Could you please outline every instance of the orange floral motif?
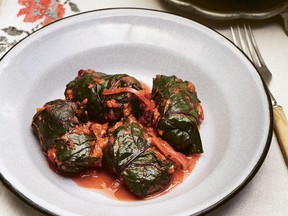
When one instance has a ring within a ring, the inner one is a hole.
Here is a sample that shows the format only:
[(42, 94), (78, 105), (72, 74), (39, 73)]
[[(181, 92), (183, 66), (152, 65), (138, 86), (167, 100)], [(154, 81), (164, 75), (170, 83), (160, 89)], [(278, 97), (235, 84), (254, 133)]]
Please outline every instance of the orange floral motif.
[(42, 25), (44, 26), (58, 19), (60, 19), (64, 17), (65, 11), (63, 4), (59, 3), (59, 0), (18, 0), (19, 4), (25, 6), (18, 12), (17, 16), (20, 16), (25, 15), (23, 22), (30, 22), (32, 23), (38, 20), (42, 20)]

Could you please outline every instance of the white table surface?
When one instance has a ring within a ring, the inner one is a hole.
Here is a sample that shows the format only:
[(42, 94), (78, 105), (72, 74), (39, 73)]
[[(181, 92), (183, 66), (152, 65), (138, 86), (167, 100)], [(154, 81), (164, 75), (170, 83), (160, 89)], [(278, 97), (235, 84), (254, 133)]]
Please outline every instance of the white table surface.
[[(256, 215), (267, 216), (284, 216), (288, 215), (288, 175), (287, 168), (282, 157), (275, 135), (273, 135), (271, 146), (265, 161), (256, 175), (246, 187), (227, 202), (208, 214), (211, 216), (224, 216), (228, 215), (237, 216)], [(268, 20), (253, 22), (252, 27), (261, 52), (266, 63), (273, 75), (273, 77), (269, 87), (280, 104), (288, 116), (288, 39), (283, 30), (282, 21), (280, 17), (276, 17)], [(78, 2), (78, 6), (83, 11), (87, 10), (114, 7), (132, 7), (149, 8), (172, 12), (188, 16), (180, 11), (164, 4), (159, 0), (92, 0), (83, 0)], [(7, 216), (43, 216), (43, 214), (32, 208), (23, 202), (7, 189), (0, 183), (0, 215)], [(231, 38), (229, 27), (229, 23), (223, 22), (212, 22), (188, 15), (189, 17), (207, 25), (215, 29), (227, 37)]]

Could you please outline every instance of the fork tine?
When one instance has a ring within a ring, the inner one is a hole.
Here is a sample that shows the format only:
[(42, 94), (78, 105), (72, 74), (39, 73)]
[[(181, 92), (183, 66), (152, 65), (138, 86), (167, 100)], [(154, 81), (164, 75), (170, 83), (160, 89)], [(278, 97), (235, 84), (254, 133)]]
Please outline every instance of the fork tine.
[[(238, 28), (238, 32), (242, 48), (242, 49), (244, 52), (254, 63), (258, 63), (257, 58), (255, 58), (254, 53), (255, 55), (255, 50), (254, 52), (252, 45), (251, 47), (251, 42), (249, 42), (249, 39), (251, 38), (247, 38), (245, 23), (244, 25), (243, 23), (242, 30), (239, 26)], [(259, 66), (259, 64), (256, 65)], [(256, 62), (255, 61), (256, 59)]]
[[(232, 37), (233, 41), (240, 49), (244, 51), (244, 52), (254, 63), (255, 64), (260, 67), (265, 66), (264, 60), (263, 59), (261, 55), (257, 45), (252, 31), (250, 25), (243, 24), (243, 26), (236, 25), (235, 27), (231, 26)], [(233, 29), (236, 28), (236, 30)]]
[[(240, 36), (235, 33), (240, 31), (238, 31), (239, 25), (238, 25), (235, 27), (231, 25), (230, 27), (232, 35), (232, 39), (234, 44), (241, 49), (242, 49), (242, 47), (237, 36)], [(234, 28), (237, 28), (237, 31), (234, 30)]]
[(234, 26), (236, 27), (231, 26), (232, 39), (235, 45), (239, 47), (250, 59), (261, 73), (262, 76), (266, 82), (267, 83), (269, 83), (271, 79), (272, 75), (271, 73), (265, 64), (259, 50), (255, 39), (251, 28), (249, 24), (244, 24), (240, 26), (238, 25)]
[(266, 66), (264, 61), (261, 55), (257, 45), (252, 31), (250, 25), (245, 25), (244, 23), (244, 32), (246, 37), (245, 38), (247, 39), (247, 43), (249, 47), (250, 53), (254, 63), (260, 65), (258, 66), (262, 67)]
[(254, 62), (253, 60), (251, 49), (246, 38), (245, 30), (244, 26), (239, 26), (238, 23), (235, 27), (231, 26), (231, 28), (232, 38), (235, 45), (237, 46), (247, 55), (250, 60)]

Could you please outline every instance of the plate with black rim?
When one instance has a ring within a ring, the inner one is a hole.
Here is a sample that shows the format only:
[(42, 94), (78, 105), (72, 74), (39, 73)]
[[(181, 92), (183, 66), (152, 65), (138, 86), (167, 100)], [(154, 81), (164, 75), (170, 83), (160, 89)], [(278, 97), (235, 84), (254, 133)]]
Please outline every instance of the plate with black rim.
[[(116, 8), (88, 12), (66, 18), (45, 27), (27, 37), (11, 49), (0, 61), (0, 129), (1, 133), (0, 172), (2, 182), (17, 195), (36, 208), (47, 213), (58, 215), (126, 215), (196, 215), (207, 212), (229, 199), (252, 179), (262, 164), (268, 151), (272, 135), (272, 123), (271, 106), (265, 85), (253, 65), (240, 50), (224, 37), (216, 32), (198, 23), (179, 16), (159, 11), (133, 8)], [(107, 73), (127, 73), (151, 86), (153, 77), (157, 74), (174, 75), (194, 83), (203, 106), (205, 119), (200, 129), (204, 151), (195, 168), (185, 181), (167, 193), (153, 199), (127, 202), (110, 198), (96, 191), (79, 187), (70, 178), (64, 178), (51, 171), (31, 130), (31, 121), (37, 107), (41, 107), (45, 102), (58, 98), (64, 98), (65, 85), (76, 76), (78, 70), (88, 68)]]

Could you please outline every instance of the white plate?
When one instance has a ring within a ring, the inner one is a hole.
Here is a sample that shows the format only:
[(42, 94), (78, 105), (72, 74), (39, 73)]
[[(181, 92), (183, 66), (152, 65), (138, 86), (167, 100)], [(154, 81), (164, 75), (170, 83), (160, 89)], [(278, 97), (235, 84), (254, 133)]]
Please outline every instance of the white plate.
[[(29, 36), (18, 44), (0, 60), (0, 131), (1, 135), (0, 150), (0, 170), (2, 181), (18, 195), (39, 209), (58, 215), (83, 215), (88, 216), (103, 215), (189, 215), (207, 212), (240, 190), (254, 175), (264, 160), (270, 144), (272, 134), (271, 119), (271, 107), (265, 87), (256, 70), (248, 59), (228, 40), (212, 30), (190, 20), (166, 13), (155, 11), (128, 8), (95, 11), (67, 18), (46, 27)], [(77, 70), (90, 68), (107, 73), (128, 73), (151, 85), (152, 79), (156, 74), (174, 74), (183, 79), (192, 81), (195, 85), (204, 108), (205, 119), (200, 131), (205, 152), (199, 161), (194, 171), (185, 182), (175, 188), (167, 194), (151, 200), (128, 202), (114, 200), (96, 192), (79, 187), (71, 180), (60, 177), (50, 170), (30, 127), (32, 117), (37, 107), (41, 107), (47, 101), (64, 97), (65, 85), (76, 76)]]

